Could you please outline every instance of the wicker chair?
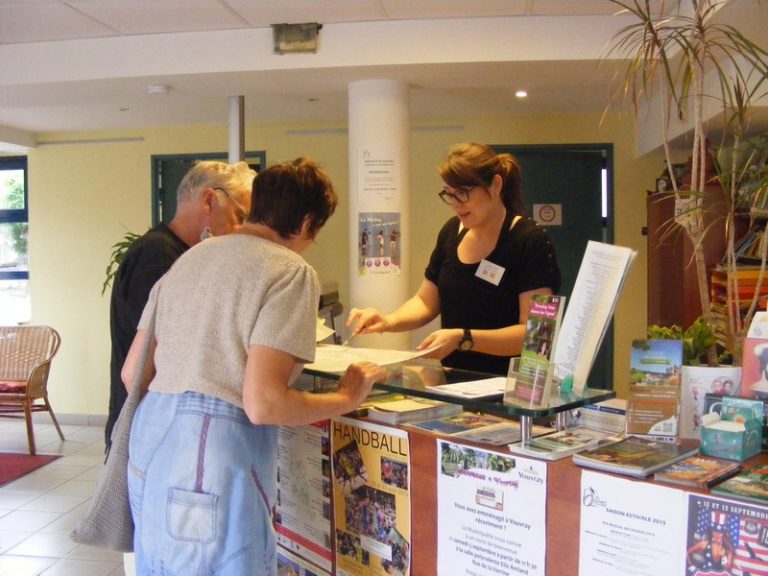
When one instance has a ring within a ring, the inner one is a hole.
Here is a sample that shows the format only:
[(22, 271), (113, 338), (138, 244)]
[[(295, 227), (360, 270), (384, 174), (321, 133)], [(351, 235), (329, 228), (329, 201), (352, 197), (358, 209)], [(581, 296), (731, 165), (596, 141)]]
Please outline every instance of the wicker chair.
[(34, 455), (36, 451), (32, 418), (32, 412), (48, 411), (62, 441), (65, 439), (48, 399), (47, 383), (52, 359), (59, 349), (60, 337), (57, 331), (47, 326), (0, 326), (0, 416), (23, 414), (26, 424), (30, 454)]

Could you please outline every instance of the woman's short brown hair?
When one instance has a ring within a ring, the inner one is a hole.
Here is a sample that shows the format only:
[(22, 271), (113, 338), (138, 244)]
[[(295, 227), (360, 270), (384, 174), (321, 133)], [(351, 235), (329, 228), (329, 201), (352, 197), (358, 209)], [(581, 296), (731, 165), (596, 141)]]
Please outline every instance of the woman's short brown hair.
[(334, 212), (337, 204), (337, 197), (328, 175), (313, 161), (307, 158), (301, 157), (295, 160), (271, 166), (258, 174), (253, 183), (252, 205), (249, 222), (266, 224), (285, 239), (300, 233), (305, 217), (310, 217), (309, 234), (313, 239)]

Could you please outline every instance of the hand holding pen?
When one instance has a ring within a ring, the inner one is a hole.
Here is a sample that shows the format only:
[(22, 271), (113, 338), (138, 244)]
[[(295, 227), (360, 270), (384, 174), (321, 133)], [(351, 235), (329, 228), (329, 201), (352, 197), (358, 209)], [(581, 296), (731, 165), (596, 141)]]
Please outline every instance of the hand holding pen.
[(353, 339), (360, 334), (381, 333), (387, 331), (390, 327), (389, 323), (385, 317), (377, 310), (373, 308), (363, 308), (365, 309), (352, 308), (346, 322), (347, 327), (354, 325), (351, 335), (341, 345), (347, 345)]

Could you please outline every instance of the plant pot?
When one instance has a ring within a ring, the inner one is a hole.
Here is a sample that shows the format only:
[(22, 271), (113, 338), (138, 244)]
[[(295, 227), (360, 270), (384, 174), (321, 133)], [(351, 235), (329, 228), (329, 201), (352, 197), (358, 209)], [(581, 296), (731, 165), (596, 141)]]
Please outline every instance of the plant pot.
[(700, 429), (701, 419), (704, 408), (704, 401), (706, 393), (714, 393), (726, 395), (740, 395), (742, 367), (724, 366), (711, 367), (707, 366), (682, 366), (681, 373), (681, 390), (680, 423), (679, 434), (681, 438), (689, 438), (698, 439), (700, 435)]

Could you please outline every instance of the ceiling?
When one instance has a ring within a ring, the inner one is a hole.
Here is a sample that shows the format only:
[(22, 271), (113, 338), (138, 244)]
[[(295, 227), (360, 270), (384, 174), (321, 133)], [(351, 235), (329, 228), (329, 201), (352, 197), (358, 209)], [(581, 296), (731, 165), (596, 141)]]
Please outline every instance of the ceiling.
[[(626, 21), (614, 14), (616, 6), (605, 0), (0, 0), (0, 152), (45, 142), (46, 133), (113, 129), (134, 130), (145, 127), (228, 122), (230, 96), (244, 95), (246, 122), (343, 121), (347, 116), (347, 93), (350, 82), (385, 78), (409, 84), (412, 119), (505, 113), (600, 113), (608, 103), (613, 69), (609, 62), (598, 64), (612, 35)], [(317, 53), (277, 55), (273, 53), (271, 24), (313, 22), (322, 24)], [(735, 0), (742, 25), (763, 38), (768, 25), (768, 9), (751, 0)], [(168, 86), (168, 94), (149, 93), (153, 85)], [(514, 97), (517, 88), (529, 91), (525, 101)]]

